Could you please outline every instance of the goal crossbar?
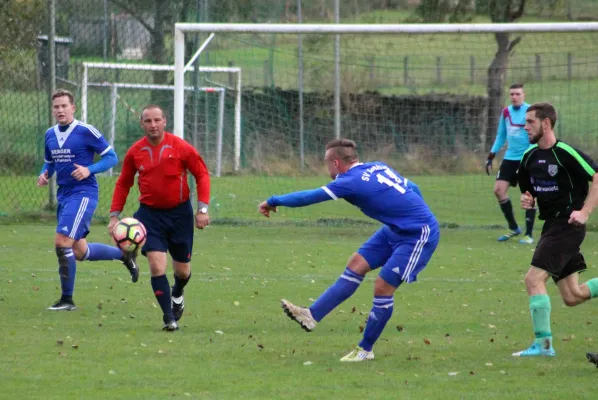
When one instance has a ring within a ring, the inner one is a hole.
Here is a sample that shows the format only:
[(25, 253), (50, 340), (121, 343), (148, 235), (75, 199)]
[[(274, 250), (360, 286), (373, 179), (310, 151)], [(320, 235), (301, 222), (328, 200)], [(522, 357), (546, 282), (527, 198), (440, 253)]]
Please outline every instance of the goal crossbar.
[[(153, 88), (161, 90), (168, 89), (174, 89), (174, 96), (175, 100), (174, 109), (174, 122), (173, 133), (180, 137), (184, 137), (184, 91), (196, 89), (185, 86), (184, 83), (177, 85), (176, 70), (176, 65), (161, 65), (145, 64), (117, 63), (83, 62), (82, 91), (82, 109), (81, 111), (83, 120), (87, 120), (87, 101), (89, 82), (89, 69), (93, 68), (100, 69), (128, 70), (147, 71), (175, 71), (175, 85), (160, 85), (150, 84), (146, 85), (140, 84), (136, 88), (152, 89)], [(224, 93), (224, 89), (233, 90), (235, 93), (234, 116), (234, 171), (240, 170), (241, 142), (241, 125), (242, 73), (240, 67), (199, 66), (199, 72), (218, 72), (235, 74), (237, 78), (235, 87), (231, 88), (227, 87), (217, 91)], [(195, 71), (195, 66), (183, 66), (181, 68), (183, 83), (185, 72)], [(113, 88), (124, 87), (122, 83), (107, 83)], [(201, 91), (210, 91), (211, 88), (202, 88)], [(222, 104), (224, 100), (224, 96), (220, 96)], [(183, 92), (179, 96), (177, 89)]]
[(577, 32), (598, 31), (598, 22), (584, 22), (580, 23), (490, 23), (468, 24), (245, 24), (223, 23), (175, 23), (175, 31), (203, 33), (223, 32), (236, 33), (278, 33), (301, 34), (400, 34), (469, 33), (496, 33), (501, 32), (508, 33)]

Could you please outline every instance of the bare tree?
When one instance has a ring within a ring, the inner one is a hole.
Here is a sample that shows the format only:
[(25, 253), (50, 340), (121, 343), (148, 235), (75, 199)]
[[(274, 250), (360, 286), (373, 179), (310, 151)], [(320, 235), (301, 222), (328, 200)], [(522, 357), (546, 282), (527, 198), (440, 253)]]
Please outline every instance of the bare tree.
[[(508, 66), (509, 56), (514, 47), (521, 41), (521, 36), (517, 36), (512, 41), (508, 33), (499, 32), (494, 34), (497, 44), (497, 51), (488, 69), (487, 93), (488, 97), (488, 111), (486, 133), (486, 138), (492, 138), (495, 132), (498, 121), (503, 104), (505, 81), (505, 73)], [(488, 5), (488, 10), (492, 22), (501, 23), (513, 22), (519, 19), (523, 15), (525, 8), (526, 0), (489, 0)]]
[[(151, 42), (149, 58), (152, 63), (163, 65), (168, 63), (168, 55), (165, 45), (165, 31), (172, 28), (174, 21), (173, 10), (178, 4), (181, 9), (183, 7), (177, 3), (184, 3), (180, 0), (176, 1), (164, 0), (110, 0), (112, 4), (117, 6), (137, 20), (150, 34), (151, 38)], [(168, 76), (168, 71), (153, 71), (153, 80), (155, 84), (167, 84)], [(160, 92), (152, 91), (152, 103), (160, 103)]]

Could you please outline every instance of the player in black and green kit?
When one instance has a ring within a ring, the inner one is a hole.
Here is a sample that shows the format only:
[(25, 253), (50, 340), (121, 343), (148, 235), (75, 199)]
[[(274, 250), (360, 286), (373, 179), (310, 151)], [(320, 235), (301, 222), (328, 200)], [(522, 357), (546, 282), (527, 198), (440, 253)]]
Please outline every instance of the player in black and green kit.
[[(527, 109), (525, 129), (533, 146), (526, 151), (522, 158), (519, 170), (519, 183), (522, 194), (521, 199), (522, 209), (532, 209), (537, 202), (539, 210), (539, 219), (544, 221), (542, 232), (533, 256), (530, 268), (526, 275), (525, 280), (536, 341), (528, 349), (512, 354), (516, 356), (554, 356), (550, 323), (551, 306), (545, 283), (551, 276), (557, 285), (564, 303), (568, 306), (575, 306), (598, 296), (598, 278), (594, 278), (583, 284), (579, 284), (579, 273), (586, 270), (586, 264), (580, 248), (585, 236), (588, 218), (598, 203), (598, 167), (594, 161), (582, 152), (556, 139), (553, 131), (558, 116), (553, 106), (547, 103), (536, 103)], [(590, 192), (588, 181), (592, 181), (592, 187)]]

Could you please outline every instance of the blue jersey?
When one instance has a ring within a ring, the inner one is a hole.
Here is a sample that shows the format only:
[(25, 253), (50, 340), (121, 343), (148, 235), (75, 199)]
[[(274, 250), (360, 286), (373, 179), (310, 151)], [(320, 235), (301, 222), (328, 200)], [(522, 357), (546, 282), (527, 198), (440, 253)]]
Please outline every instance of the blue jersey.
[(346, 172), (337, 176), (336, 179), (322, 188), (334, 200), (341, 198), (358, 207), (366, 215), (382, 223), (398, 233), (403, 232), (420, 231), (424, 225), (434, 224), (436, 219), (423, 199), (413, 188), (407, 179), (403, 177), (383, 162), (358, 163)]
[(529, 142), (528, 135), (524, 128), (526, 114), (529, 104), (524, 103), (516, 109), (513, 105), (504, 108), (499, 121), (495, 142), (491, 150), (492, 153), (496, 153), (501, 150), (506, 140), (507, 144), (507, 150), (503, 159), (510, 160), (515, 160), (520, 161), (524, 153), (529, 147)]
[(58, 187), (58, 201), (75, 193), (97, 198), (98, 194), (98, 187), (97, 180), (92, 172), (88, 178), (81, 181), (75, 179), (70, 175), (75, 169), (75, 164), (86, 167), (93, 164), (95, 154), (104, 155), (112, 149), (100, 132), (93, 126), (74, 120), (63, 132), (58, 125), (52, 127), (47, 130), (45, 136), (45, 163), (54, 166)]

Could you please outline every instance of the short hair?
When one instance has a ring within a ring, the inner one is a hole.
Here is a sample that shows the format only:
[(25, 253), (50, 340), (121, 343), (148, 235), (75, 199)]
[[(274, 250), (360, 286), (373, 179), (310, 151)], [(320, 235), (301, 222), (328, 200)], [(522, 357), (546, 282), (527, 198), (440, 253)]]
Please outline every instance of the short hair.
[(345, 163), (350, 163), (358, 161), (357, 146), (355, 142), (349, 139), (343, 138), (330, 140), (326, 145), (326, 150), (334, 149), (334, 152), (337, 157)]
[(65, 89), (57, 89), (52, 93), (51, 97), (51, 101), (52, 101), (57, 98), (62, 97), (68, 97), (70, 105), (74, 105), (75, 103), (74, 95), (69, 91)]
[(509, 89), (523, 89), (524, 85), (521, 83), (514, 83), (510, 85)]
[(161, 111), (163, 119), (165, 116), (165, 114), (163, 109), (159, 105), (153, 104), (147, 104), (142, 110), (140, 115), (140, 119), (142, 119), (143, 114), (146, 110), (153, 109), (158, 109)]
[(555, 128), (554, 127), (557, 121), (557, 113), (554, 107), (549, 103), (544, 102), (540, 103), (536, 103), (530, 106), (527, 110), (527, 112), (534, 112), (534, 115), (541, 121), (548, 118), (551, 123), (551, 128)]

